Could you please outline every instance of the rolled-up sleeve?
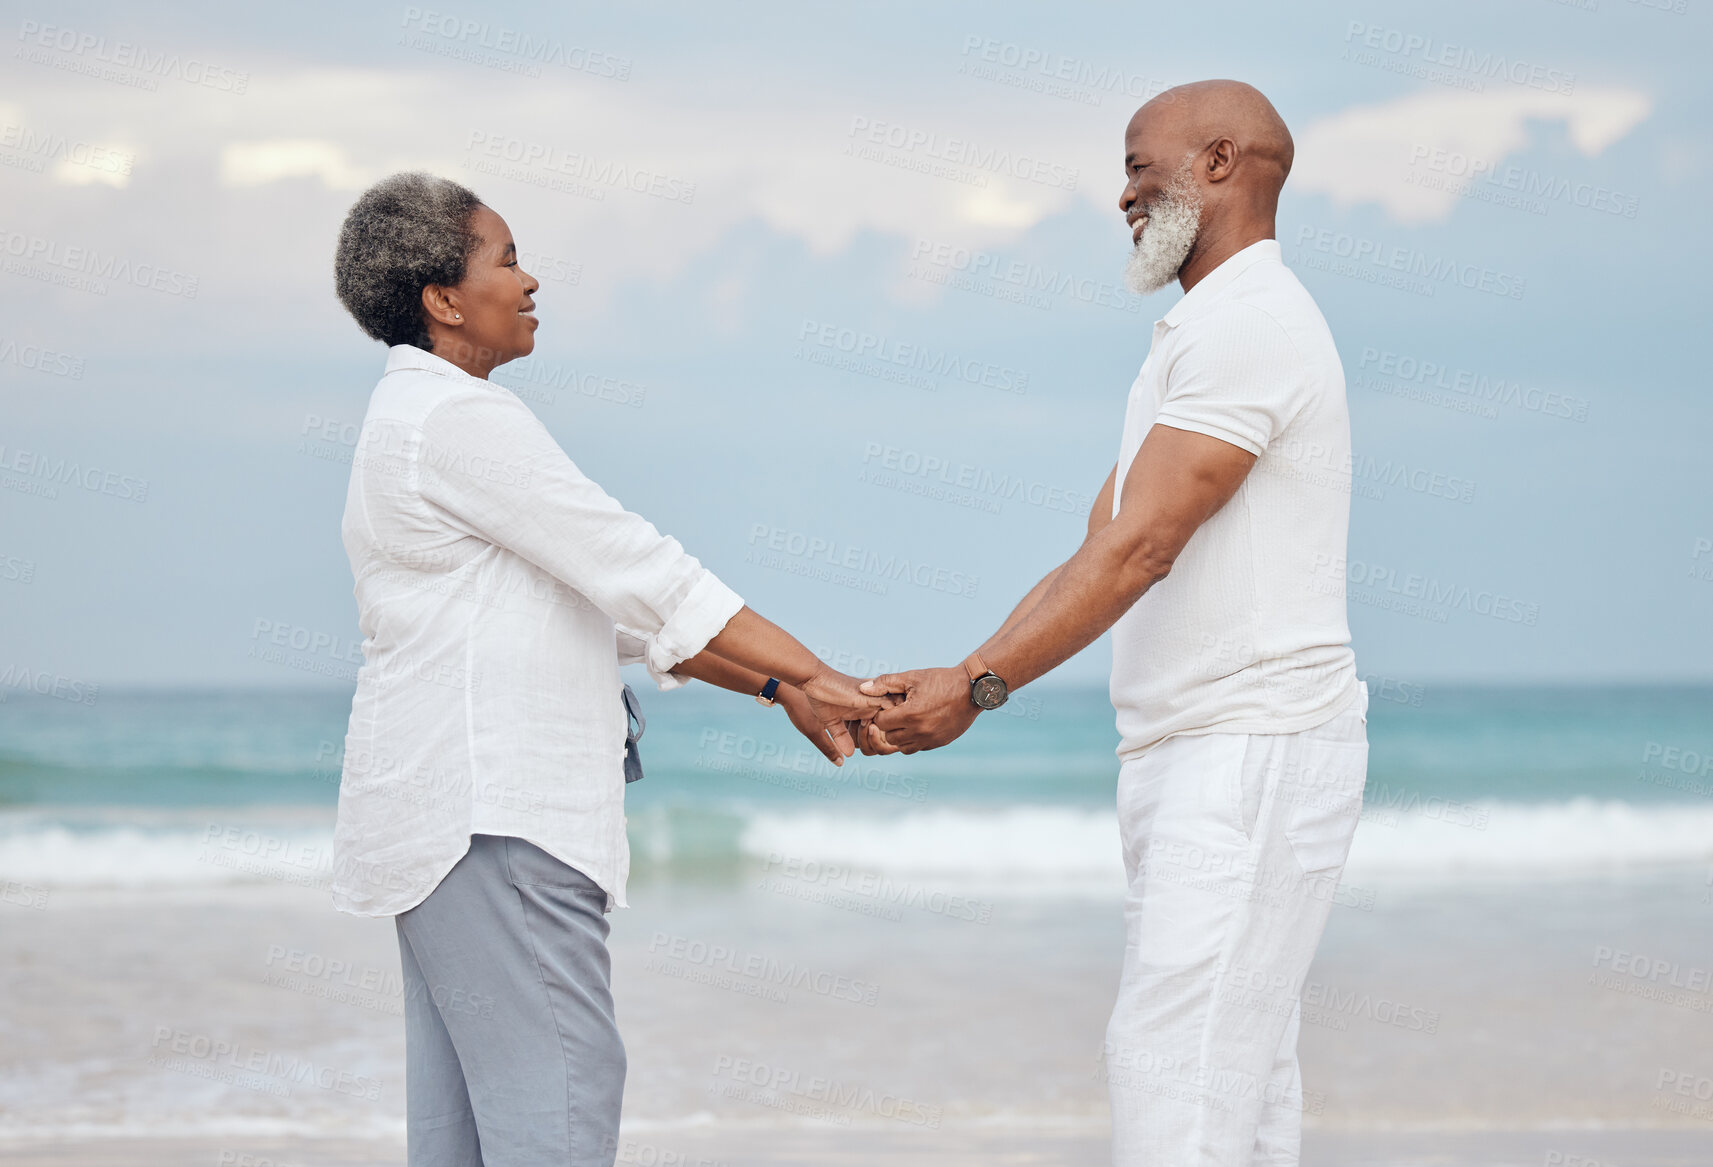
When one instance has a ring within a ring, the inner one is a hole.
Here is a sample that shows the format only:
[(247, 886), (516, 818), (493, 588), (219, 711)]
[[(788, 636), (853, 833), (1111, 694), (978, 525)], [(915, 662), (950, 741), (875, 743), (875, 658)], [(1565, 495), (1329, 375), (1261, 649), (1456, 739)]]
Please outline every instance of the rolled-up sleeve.
[(643, 665), (660, 691), (668, 691), (686, 685), (686, 679), (657, 666), (651, 653), (651, 639), (640, 636), (621, 626), (615, 626), (618, 661), (620, 665)]
[(1217, 438), (1259, 456), (1303, 407), (1308, 383), (1305, 362), (1283, 326), (1261, 309), (1245, 304), (1234, 304), (1184, 326), (1190, 330), (1168, 373), (1166, 395), (1155, 417), (1156, 423)]
[(677, 664), (699, 652), (743, 606), (743, 600), (673, 539), (622, 506), (577, 468), (523, 402), (497, 388), (458, 396), (434, 408), (424, 420), (417, 469), (421, 497), (467, 531), (524, 557), (588, 599), (642, 646), (640, 658), (658, 682)]

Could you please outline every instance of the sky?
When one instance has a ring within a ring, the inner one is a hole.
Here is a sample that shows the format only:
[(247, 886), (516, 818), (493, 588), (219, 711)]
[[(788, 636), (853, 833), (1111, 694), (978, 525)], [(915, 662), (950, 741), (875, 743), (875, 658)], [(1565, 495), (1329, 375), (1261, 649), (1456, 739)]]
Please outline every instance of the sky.
[[(454, 2), (453, 6), (5, 4), (7, 61), (0, 106), (0, 686), (200, 686), (348, 685), (359, 633), (339, 527), (354, 438), (385, 357), (334, 300), (330, 260), (341, 217), (366, 184), (400, 169), (425, 169), (465, 182), (506, 219), (541, 284), (536, 355), (501, 371), (586, 473), (682, 543), (761, 611), (845, 670), (862, 673), (961, 660), (1081, 538), (1087, 505), (1116, 460), (1125, 396), (1176, 286), (1141, 301), (1123, 289), (1122, 130), (1135, 106), (1169, 85), (1215, 76), (1248, 80), (1273, 99), (1299, 145), (1277, 223), (1282, 252), (1324, 311), (1345, 363), (1356, 457), (1346, 584), (1359, 670), (1401, 682), (1699, 682), (1713, 679), (1713, 415), (1702, 358), (1709, 149), (1708, 0), (1498, 0), (1428, 3), (534, 5)], [(1103, 641), (1061, 668), (1054, 682), (1101, 683), (1111, 660)]]

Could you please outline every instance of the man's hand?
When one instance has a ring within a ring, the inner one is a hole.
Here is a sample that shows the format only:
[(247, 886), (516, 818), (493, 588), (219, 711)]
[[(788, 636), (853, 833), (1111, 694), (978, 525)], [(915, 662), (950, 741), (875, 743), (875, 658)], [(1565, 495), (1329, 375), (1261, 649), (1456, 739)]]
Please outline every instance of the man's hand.
[(862, 683), (861, 691), (867, 695), (903, 694), (903, 702), (873, 718), (861, 733), (864, 753), (888, 754), (900, 751), (909, 754), (946, 745), (964, 733), (982, 711), (971, 702), (969, 677), (962, 668), (935, 668), (884, 675)]
[[(883, 693), (872, 695), (859, 688), (856, 679), (832, 669), (822, 668), (801, 687), (808, 708), (805, 715), (824, 729), (837, 753), (827, 755), (836, 765), (855, 752), (856, 745), (847, 723), (863, 726), (896, 701)], [(792, 721), (802, 730), (797, 714), (792, 714)]]

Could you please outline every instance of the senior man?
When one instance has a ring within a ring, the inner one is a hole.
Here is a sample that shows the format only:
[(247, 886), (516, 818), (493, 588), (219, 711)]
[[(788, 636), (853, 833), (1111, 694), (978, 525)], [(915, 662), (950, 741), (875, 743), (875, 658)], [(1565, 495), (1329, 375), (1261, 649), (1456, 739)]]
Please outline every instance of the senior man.
[(1093, 506), (1082, 547), (1027, 594), (1000, 629), (960, 666), (876, 677), (864, 691), (906, 695), (863, 733), (869, 752), (913, 751), (946, 745), (1008, 696), (1112, 629), (1111, 695), (1121, 736), (1118, 811), (1128, 880), (1126, 957), (1103, 1056), (1114, 1120), (1114, 1161), (1122, 1167), (1225, 1167), (1298, 1163), (1303, 1095), (1296, 1059), (1300, 990), (1327, 919), (1361, 805), (1367, 763), (1366, 686), (1356, 678), (1341, 580), (1326, 569), (1344, 561), (1348, 522), (1350, 438), (1343, 373), (1333, 339), (1312, 298), (1282, 262), (1274, 216), (1294, 152), (1288, 128), (1262, 93), (1236, 81), (1205, 81), (1169, 90), (1138, 109), (1126, 128), (1122, 209), (1134, 235), (1126, 282), (1143, 296), (1177, 279), (1185, 294), (1154, 326), (1150, 351), (1130, 391), (1118, 461)]

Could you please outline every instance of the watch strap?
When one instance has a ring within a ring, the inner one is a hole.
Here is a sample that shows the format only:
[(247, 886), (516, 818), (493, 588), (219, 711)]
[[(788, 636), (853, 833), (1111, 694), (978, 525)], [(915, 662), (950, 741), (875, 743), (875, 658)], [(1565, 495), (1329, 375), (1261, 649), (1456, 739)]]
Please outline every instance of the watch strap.
[(972, 652), (963, 663), (963, 667), (971, 683), (973, 683), (991, 672), (980, 656), (978, 652)]

